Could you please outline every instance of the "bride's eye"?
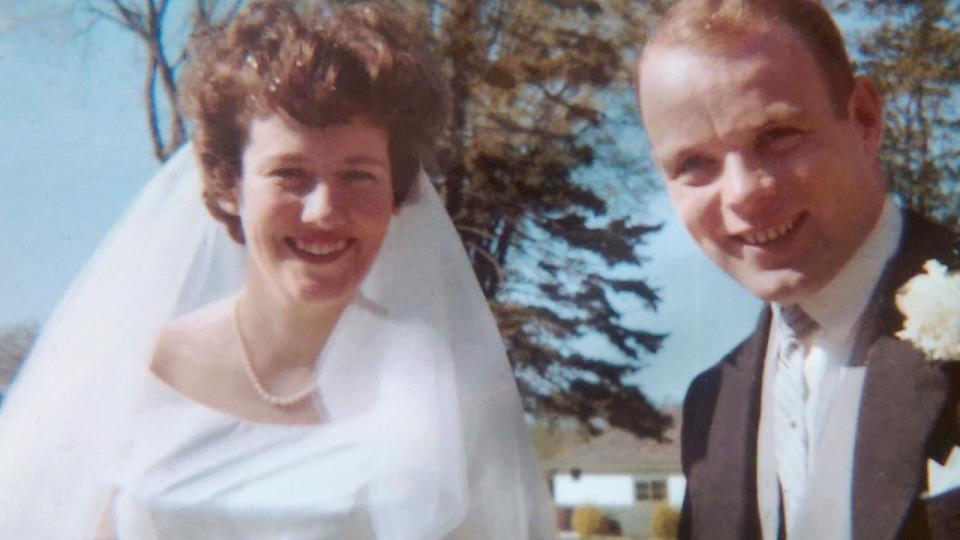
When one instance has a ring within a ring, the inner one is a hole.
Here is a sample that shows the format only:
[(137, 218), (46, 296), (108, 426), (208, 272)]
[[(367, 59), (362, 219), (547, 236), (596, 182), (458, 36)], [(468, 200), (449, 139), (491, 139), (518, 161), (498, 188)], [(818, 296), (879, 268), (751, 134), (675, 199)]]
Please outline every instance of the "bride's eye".
[(346, 181), (351, 182), (376, 181), (377, 177), (376, 175), (368, 171), (356, 169), (357, 170), (347, 170), (340, 173), (340, 178)]
[(311, 181), (311, 177), (305, 170), (291, 167), (277, 169), (271, 172), (270, 176), (278, 183), (280, 187), (286, 190), (299, 192), (307, 188)]

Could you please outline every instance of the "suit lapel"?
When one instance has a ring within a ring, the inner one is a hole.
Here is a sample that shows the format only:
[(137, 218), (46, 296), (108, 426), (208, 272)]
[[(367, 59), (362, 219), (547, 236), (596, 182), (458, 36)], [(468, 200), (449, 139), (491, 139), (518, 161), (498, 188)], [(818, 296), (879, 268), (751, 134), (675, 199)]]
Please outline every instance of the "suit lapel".
[(770, 319), (770, 310), (766, 309), (761, 316), (756, 329), (721, 371), (722, 380), (711, 425), (708, 451), (710, 467), (706, 478), (710, 485), (705, 487), (709, 497), (715, 499), (708, 506), (716, 510), (711, 517), (708, 530), (711, 538), (759, 538), (760, 530), (757, 496), (756, 459), (762, 373)]
[(863, 316), (852, 356), (854, 364), (866, 362), (866, 374), (857, 425), (852, 496), (852, 531), (854, 540), (895, 538), (920, 491), (929, 436), (947, 400), (949, 381), (941, 365), (927, 362), (919, 351), (892, 335), (902, 327), (902, 317), (894, 303), (895, 292), (911, 277), (919, 272), (927, 259), (948, 254), (952, 243), (952, 236), (912, 215), (907, 215), (900, 250), (885, 272)]
[(853, 499), (853, 538), (859, 540), (895, 538), (914, 501), (922, 490), (921, 482), (925, 465), (927, 440), (946, 401), (949, 381), (938, 365), (927, 363), (921, 354), (909, 345), (894, 338), (884, 336), (879, 338), (869, 352), (855, 448)]

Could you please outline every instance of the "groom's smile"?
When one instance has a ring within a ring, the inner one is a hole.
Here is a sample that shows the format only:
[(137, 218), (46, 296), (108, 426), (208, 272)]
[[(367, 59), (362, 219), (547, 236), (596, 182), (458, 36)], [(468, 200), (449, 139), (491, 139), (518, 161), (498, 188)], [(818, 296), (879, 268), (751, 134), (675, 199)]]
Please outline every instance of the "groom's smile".
[(651, 143), (653, 157), (665, 181), (667, 192), (691, 235), (708, 256), (758, 298), (780, 302), (794, 301), (823, 287), (844, 266), (876, 223), (885, 197), (885, 185), (875, 166), (879, 142), (880, 104), (872, 87), (858, 79), (843, 106), (839, 105), (812, 56), (792, 29), (774, 26), (719, 50), (686, 45), (654, 44), (646, 52), (640, 66), (639, 95), (644, 124)]
[[(900, 319), (914, 316), (900, 304), (904, 283), (932, 259), (960, 268), (956, 232), (933, 224), (888, 194), (880, 157), (884, 113), (882, 98), (871, 80), (854, 73), (842, 35), (826, 5), (818, 0), (675, 0), (645, 42), (637, 72), (637, 96), (652, 155), (674, 207), (701, 251), (765, 305), (752, 333), (690, 383), (683, 405), (681, 449), (686, 487), (678, 528), (682, 539), (741, 540), (746, 538), (931, 540), (958, 537), (960, 448), (960, 374), (896, 337)], [(930, 308), (948, 287), (929, 285)], [(707, 324), (721, 333), (735, 318)]]
[(788, 237), (792, 237), (792, 233), (797, 227), (806, 214), (804, 213), (793, 217), (777, 225), (764, 229), (754, 229), (735, 235), (738, 240), (752, 246), (767, 246), (773, 243)]

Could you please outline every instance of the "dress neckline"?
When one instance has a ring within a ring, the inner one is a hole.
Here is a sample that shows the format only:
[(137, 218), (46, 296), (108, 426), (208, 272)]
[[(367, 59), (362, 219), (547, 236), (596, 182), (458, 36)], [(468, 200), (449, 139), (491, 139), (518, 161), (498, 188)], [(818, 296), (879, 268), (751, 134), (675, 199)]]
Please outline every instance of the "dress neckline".
[(148, 370), (147, 394), (155, 390), (161, 400), (172, 403), (177, 402), (188, 405), (202, 415), (222, 421), (227, 421), (241, 425), (252, 427), (265, 428), (314, 430), (327, 427), (332, 424), (331, 420), (311, 423), (292, 423), (260, 421), (235, 415), (202, 401), (193, 398), (181, 392)]

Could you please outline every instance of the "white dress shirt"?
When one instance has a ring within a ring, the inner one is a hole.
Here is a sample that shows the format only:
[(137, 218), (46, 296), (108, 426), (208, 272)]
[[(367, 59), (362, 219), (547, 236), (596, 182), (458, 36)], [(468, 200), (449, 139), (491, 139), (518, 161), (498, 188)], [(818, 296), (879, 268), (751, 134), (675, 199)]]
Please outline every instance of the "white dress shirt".
[[(834, 407), (858, 409), (864, 367), (858, 362), (852, 362), (851, 354), (861, 316), (887, 263), (896, 253), (902, 230), (902, 218), (899, 208), (888, 198), (883, 207), (880, 217), (864, 243), (834, 278), (816, 293), (798, 302), (801, 308), (820, 325), (806, 341), (807, 351), (804, 361), (804, 375), (808, 392), (804, 408), (805, 426), (808, 444), (808, 487), (804, 492), (810, 497), (815, 497), (819, 490), (809, 484), (818, 477), (817, 471), (828, 465), (817, 463), (822, 460), (852, 463), (855, 435), (856, 410), (838, 410)], [(764, 538), (776, 539), (779, 525), (779, 492), (773, 442), (775, 401), (772, 391), (777, 365), (779, 306), (775, 306), (765, 360), (758, 445), (758, 499)], [(831, 492), (840, 500), (850, 500), (853, 467), (846, 467), (845, 471), (830, 475)], [(849, 529), (850, 504), (843, 504), (836, 508), (836, 530)], [(836, 420), (830, 437), (839, 439), (824, 445), (824, 429), (832, 417)], [(846, 427), (839, 427), (836, 422), (844, 422)]]

